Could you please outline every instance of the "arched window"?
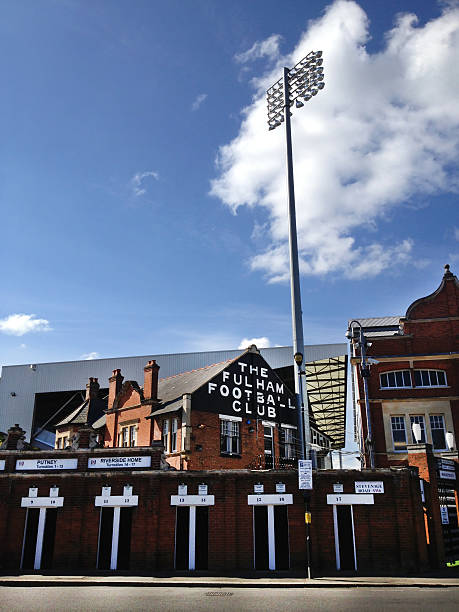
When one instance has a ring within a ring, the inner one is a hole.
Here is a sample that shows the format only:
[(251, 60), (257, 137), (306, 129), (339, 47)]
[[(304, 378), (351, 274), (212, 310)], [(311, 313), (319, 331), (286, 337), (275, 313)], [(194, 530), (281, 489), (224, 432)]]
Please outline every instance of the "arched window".
[(380, 374), (380, 382), (381, 388), (412, 388), (411, 375), (410, 370), (398, 370)]
[(442, 370), (415, 370), (414, 375), (415, 383), (416, 387), (443, 387), (447, 386), (446, 373)]

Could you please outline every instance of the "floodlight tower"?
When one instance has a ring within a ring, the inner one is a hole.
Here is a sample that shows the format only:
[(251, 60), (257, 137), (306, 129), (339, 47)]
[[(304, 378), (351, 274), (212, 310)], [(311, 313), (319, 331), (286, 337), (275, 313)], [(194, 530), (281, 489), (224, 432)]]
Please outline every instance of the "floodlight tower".
[(290, 107), (300, 108), (324, 87), (322, 51), (311, 52), (290, 69), (285, 66), (283, 77), (267, 90), (268, 120), (269, 130), (273, 130), (285, 122), (287, 156), (288, 198), (290, 271), (292, 317), (295, 388), (298, 416), (299, 450), (299, 459), (309, 458), (310, 445), (311, 441), (305, 369), (302, 369), (304, 358), (304, 345), (299, 274), (293, 167), (290, 112)]

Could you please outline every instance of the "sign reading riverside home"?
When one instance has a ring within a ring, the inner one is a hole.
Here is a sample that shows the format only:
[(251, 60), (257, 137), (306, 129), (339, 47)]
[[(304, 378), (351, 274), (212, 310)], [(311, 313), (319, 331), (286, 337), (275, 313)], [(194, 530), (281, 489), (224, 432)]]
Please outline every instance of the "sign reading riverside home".
[(201, 410), (250, 419), (264, 419), (297, 426), (297, 420), (295, 398), (285, 384), (270, 367), (260, 354), (253, 353), (247, 353), (233, 362), (219, 374), (193, 393), (193, 408)]
[(66, 459), (45, 458), (39, 459), (16, 460), (16, 471), (35, 470), (56, 470), (77, 469), (78, 459)]
[(88, 468), (93, 469), (116, 469), (127, 468), (129, 469), (143, 467), (151, 467), (151, 456), (112, 456), (110, 457), (101, 457), (88, 459)]

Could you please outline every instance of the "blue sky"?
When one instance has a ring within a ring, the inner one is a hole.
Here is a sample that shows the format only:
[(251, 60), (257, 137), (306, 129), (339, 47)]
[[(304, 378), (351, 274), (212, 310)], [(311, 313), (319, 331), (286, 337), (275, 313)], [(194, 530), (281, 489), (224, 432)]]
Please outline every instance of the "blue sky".
[(403, 314), (410, 302), (438, 287), (445, 262), (459, 269), (458, 172), (459, 113), (457, 67), (459, 59), (459, 10), (455, 2), (372, 0), (358, 2), (199, 0), (141, 1), (3, 0), (0, 10), (0, 60), (4, 86), (0, 102), (1, 139), (0, 170), (2, 297), (0, 304), (0, 364), (234, 348), (255, 337), (278, 346), (291, 343), (289, 286), (285, 279), (286, 217), (284, 145), (282, 130), (266, 131), (263, 90), (281, 75), (282, 64), (292, 65), (312, 48), (324, 50), (326, 89), (293, 116), (294, 145), (305, 343), (343, 342), (346, 322), (350, 317)]

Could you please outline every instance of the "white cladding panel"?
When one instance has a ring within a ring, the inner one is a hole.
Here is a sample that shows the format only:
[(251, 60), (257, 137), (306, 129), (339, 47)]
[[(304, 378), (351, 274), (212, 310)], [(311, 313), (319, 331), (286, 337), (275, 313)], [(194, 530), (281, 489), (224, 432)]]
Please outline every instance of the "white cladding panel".
[[(0, 431), (5, 431), (16, 422), (26, 431), (27, 440), (30, 437), (35, 399), (35, 394), (55, 391), (84, 390), (89, 377), (98, 377), (101, 387), (108, 387), (108, 379), (115, 368), (120, 368), (126, 380), (136, 380), (142, 387), (144, 374), (143, 369), (148, 360), (155, 359), (160, 366), (160, 379), (234, 358), (241, 354), (241, 350), (138, 356), (38, 364), (33, 369), (28, 365), (3, 366), (0, 381)], [(313, 361), (347, 354), (348, 347), (345, 343), (305, 346), (305, 362)], [(261, 354), (272, 368), (284, 367), (292, 364), (292, 347), (273, 347), (260, 349)], [(11, 392), (16, 394), (13, 398)]]

